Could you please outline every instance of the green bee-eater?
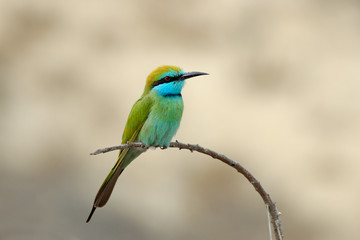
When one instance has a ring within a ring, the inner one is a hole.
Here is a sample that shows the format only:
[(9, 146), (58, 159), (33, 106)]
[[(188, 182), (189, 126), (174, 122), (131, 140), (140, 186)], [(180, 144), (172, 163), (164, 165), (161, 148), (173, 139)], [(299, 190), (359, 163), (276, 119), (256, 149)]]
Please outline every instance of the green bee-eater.
[[(129, 142), (141, 142), (149, 146), (155, 146), (168, 147), (172, 138), (178, 130), (183, 111), (183, 102), (181, 92), (186, 79), (202, 75), (207, 75), (207, 73), (197, 72), (185, 72), (179, 67), (166, 65), (156, 68), (147, 78), (145, 87), (143, 93), (140, 98), (136, 101), (131, 110), (122, 137), (122, 144)], [(97, 207), (103, 207), (107, 202), (112, 192), (118, 178), (125, 168), (146, 149), (131, 148), (131, 149), (120, 150), (117, 162), (108, 175), (101, 186), (95, 198), (91, 212), (87, 220), (88, 223)]]

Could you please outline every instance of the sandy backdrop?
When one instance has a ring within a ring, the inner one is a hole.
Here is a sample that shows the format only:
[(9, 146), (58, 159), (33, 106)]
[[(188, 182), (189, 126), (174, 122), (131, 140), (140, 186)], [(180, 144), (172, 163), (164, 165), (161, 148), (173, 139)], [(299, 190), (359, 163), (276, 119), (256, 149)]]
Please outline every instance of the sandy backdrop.
[(132, 105), (141, 94), (147, 74), (159, 65), (170, 64), (181, 66), (187, 71), (205, 71), (211, 75), (189, 80), (183, 92), (185, 107), (182, 123), (175, 139), (208, 147), (238, 161), (257, 177), (276, 202), (282, 216), (285, 240), (311, 240), (360, 239), (360, 162), (360, 92), (360, 2), (356, 0), (272, 1), (233, 0), (211, 1), (200, 0), (166, 1), (98, 1), (0, 0), (0, 240), (20, 240), (151, 239), (268, 239), (265, 208), (259, 196), (243, 177), (222, 163), (200, 154), (183, 150), (149, 151), (131, 164), (120, 178), (112, 197), (105, 208), (97, 210), (90, 224), (84, 224), (97, 190), (116, 159), (117, 151), (95, 157), (88, 154), (98, 148), (119, 144), (127, 117)]

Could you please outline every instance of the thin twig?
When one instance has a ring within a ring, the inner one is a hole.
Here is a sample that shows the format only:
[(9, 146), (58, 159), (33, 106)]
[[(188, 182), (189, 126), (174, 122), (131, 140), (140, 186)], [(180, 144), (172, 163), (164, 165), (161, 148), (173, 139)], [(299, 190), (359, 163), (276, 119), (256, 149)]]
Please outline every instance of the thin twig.
[[(277, 209), (275, 204), (270, 197), (270, 196), (264, 189), (258, 180), (246, 169), (239, 164), (239, 163), (232, 160), (227, 157), (212, 150), (202, 147), (197, 144), (185, 144), (177, 141), (170, 143), (170, 148), (187, 149), (191, 151), (191, 152), (196, 151), (210, 156), (221, 161), (230, 166), (234, 168), (246, 178), (253, 186), (258, 193), (259, 193), (268, 209), (268, 211), (271, 217), (271, 222), (274, 233), (276, 240), (282, 240), (283, 236), (280, 218), (280, 213)], [(129, 143), (116, 146), (99, 149), (90, 154), (95, 155), (121, 149), (134, 148), (143, 148), (147, 149), (150, 147), (148, 146), (140, 142), (129, 142)], [(270, 235), (272, 234), (270, 231)]]
[(269, 209), (269, 205), (267, 204), (265, 204), (266, 208), (268, 222), (269, 238), (271, 240), (272, 240), (272, 234), (273, 236), (272, 232), (271, 217)]

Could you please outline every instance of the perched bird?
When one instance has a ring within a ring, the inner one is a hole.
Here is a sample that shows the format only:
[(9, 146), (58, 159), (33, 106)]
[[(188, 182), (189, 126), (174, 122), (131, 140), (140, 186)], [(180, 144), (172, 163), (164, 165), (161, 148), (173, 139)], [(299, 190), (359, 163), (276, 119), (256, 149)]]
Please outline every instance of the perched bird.
[[(180, 67), (164, 65), (157, 68), (148, 75), (143, 93), (140, 98), (136, 101), (131, 110), (122, 137), (122, 144), (129, 142), (141, 142), (149, 146), (160, 146), (165, 148), (169, 146), (172, 138), (178, 130), (183, 111), (183, 103), (181, 91), (185, 84), (185, 80), (194, 77), (208, 74), (201, 72), (184, 72)], [(107, 202), (112, 192), (118, 177), (129, 164), (142, 153), (147, 150), (136, 148), (120, 150), (117, 162), (108, 175), (101, 186), (95, 198), (91, 212), (87, 220), (88, 223), (97, 207), (103, 207)]]

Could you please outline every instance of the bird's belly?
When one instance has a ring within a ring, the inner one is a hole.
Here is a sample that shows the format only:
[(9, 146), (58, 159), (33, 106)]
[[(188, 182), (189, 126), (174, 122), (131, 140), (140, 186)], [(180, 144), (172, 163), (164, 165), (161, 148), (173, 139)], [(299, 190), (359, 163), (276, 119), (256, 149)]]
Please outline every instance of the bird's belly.
[(168, 147), (170, 143), (172, 138), (175, 134), (179, 126), (179, 122), (169, 123), (170, 122), (156, 121), (158, 122), (152, 121), (151, 125), (147, 126), (144, 125), (145, 129), (142, 130), (139, 135), (139, 140), (145, 144), (150, 146), (164, 146)]
[(138, 140), (149, 146), (164, 146), (168, 147), (170, 143), (172, 138), (178, 130), (183, 110), (183, 103), (181, 97), (178, 99), (166, 99), (159, 103), (153, 108), (149, 114), (148, 118), (145, 122), (138, 136)]

